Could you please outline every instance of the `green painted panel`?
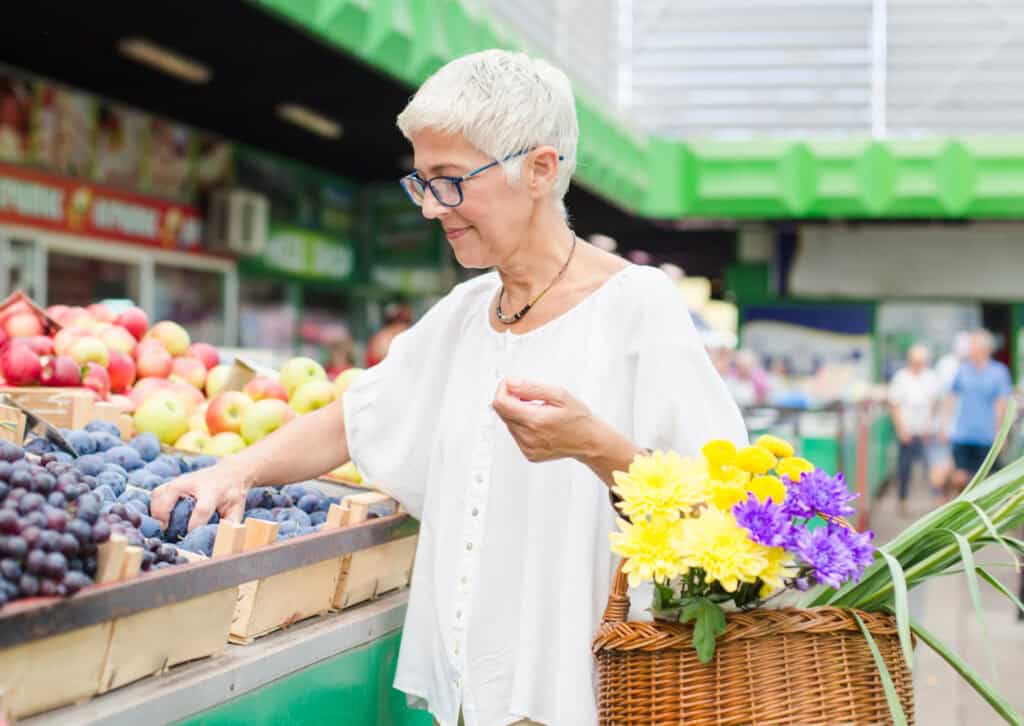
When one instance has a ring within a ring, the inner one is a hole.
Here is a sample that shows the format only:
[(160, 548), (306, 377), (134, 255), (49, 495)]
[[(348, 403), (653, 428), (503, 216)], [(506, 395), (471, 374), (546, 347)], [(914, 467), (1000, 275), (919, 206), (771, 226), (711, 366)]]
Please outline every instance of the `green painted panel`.
[[(627, 123), (610, 115), (603, 106), (581, 95), (577, 100), (580, 131), (577, 182), (628, 211), (653, 218), (710, 217), (797, 219), (824, 218), (1007, 218), (1024, 216), (1024, 137), (980, 137), (874, 140), (758, 140), (727, 142), (704, 139), (671, 141), (649, 138), (631, 131)], [(255, 0), (259, 4), (412, 87), (453, 58), (490, 47), (515, 47), (487, 17), (460, 0)]]
[(177, 726), (235, 726), (240, 723), (249, 726), (335, 726), (339, 724), (388, 724), (392, 726), (432, 726), (432, 719), (426, 711), (408, 709), (404, 695), (392, 688), (400, 640), (400, 632), (395, 632), (360, 648), (354, 649), (276, 681), (182, 722)]

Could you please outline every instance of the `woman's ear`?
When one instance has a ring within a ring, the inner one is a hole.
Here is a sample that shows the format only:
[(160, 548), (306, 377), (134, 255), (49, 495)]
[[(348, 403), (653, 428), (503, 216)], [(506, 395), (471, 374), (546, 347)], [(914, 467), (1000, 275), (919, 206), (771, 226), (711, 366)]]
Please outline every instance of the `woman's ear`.
[(527, 158), (528, 172), (528, 184), (532, 198), (537, 199), (549, 196), (557, 178), (559, 163), (559, 155), (557, 150), (551, 146), (543, 145), (533, 150)]

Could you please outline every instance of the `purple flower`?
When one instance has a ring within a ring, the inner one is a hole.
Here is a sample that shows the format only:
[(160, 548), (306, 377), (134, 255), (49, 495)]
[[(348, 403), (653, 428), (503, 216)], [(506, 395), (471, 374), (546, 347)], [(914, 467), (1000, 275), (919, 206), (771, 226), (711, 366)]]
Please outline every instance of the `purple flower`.
[(788, 543), (792, 535), (793, 527), (790, 514), (784, 510), (782, 506), (774, 503), (769, 497), (763, 505), (753, 493), (749, 493), (746, 501), (742, 501), (734, 506), (733, 510), (737, 523), (749, 531), (753, 541), (765, 546), (776, 547), (783, 547)]
[(785, 482), (787, 489), (787, 497), (783, 506), (790, 516), (808, 519), (818, 514), (828, 517), (844, 517), (853, 514), (855, 510), (848, 503), (857, 496), (850, 493), (842, 473), (831, 476), (820, 468), (810, 472), (806, 472), (801, 475), (799, 482), (793, 482), (787, 478)]
[(802, 564), (808, 567), (816, 580), (838, 590), (846, 581), (856, 574), (858, 577), (863, 568), (854, 561), (845, 527), (830, 523), (813, 531), (806, 529), (800, 530), (793, 539), (792, 544)]
[(849, 549), (854, 568), (851, 579), (858, 582), (865, 568), (874, 563), (875, 549), (873, 544), (874, 532), (870, 531), (859, 533), (846, 527), (838, 526), (836, 536), (844, 541), (845, 546)]

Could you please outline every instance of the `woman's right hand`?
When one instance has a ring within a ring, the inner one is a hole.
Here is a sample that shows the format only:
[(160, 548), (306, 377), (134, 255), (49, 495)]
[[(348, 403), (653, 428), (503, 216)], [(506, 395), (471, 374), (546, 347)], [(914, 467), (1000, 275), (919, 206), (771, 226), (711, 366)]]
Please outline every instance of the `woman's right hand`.
[(225, 459), (214, 466), (196, 471), (176, 478), (156, 488), (151, 495), (150, 505), (151, 515), (160, 522), (163, 528), (167, 528), (171, 512), (180, 498), (191, 496), (197, 501), (188, 524), (188, 532), (207, 522), (216, 510), (226, 520), (239, 522), (244, 514), (246, 495), (253, 481), (238, 464), (230, 459)]

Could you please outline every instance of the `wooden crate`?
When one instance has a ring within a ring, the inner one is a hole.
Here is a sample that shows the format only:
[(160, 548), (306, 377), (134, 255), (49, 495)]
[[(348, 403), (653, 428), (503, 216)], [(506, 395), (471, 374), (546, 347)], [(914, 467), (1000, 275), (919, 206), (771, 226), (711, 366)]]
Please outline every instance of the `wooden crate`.
[[(339, 575), (339, 558), (333, 557), (326, 560), (241, 585), (238, 590), (238, 597), (230, 634), (230, 643), (247, 644), (258, 638), (307, 618), (328, 613)], [(248, 551), (272, 544), (276, 540), (279, 524), (250, 518), (245, 524), (247, 530), (244, 550)], [(341, 526), (342, 508), (334, 504), (323, 527), (329, 529)]]
[(0, 389), (0, 393), (6, 394), (20, 406), (41, 418), (54, 427), (72, 429), (84, 427), (94, 417), (95, 397), (91, 390), (77, 387), (11, 387)]
[[(178, 664), (219, 654), (226, 648), (237, 596), (237, 586), (225, 589), (180, 602), (116, 619), (111, 624), (110, 640), (98, 692), (103, 693), (152, 675), (157, 675)], [(218, 527), (213, 556), (236, 553), (242, 550), (244, 526), (222, 520)], [(206, 560), (203, 556), (180, 549), (181, 554), (192, 561)]]
[[(340, 610), (374, 598), (379, 595), (409, 585), (418, 539), (418, 534), (406, 537), (358, 551), (341, 558), (340, 568), (331, 609)], [(372, 504), (392, 502), (391, 498), (379, 492), (368, 492), (364, 494), (352, 495), (343, 500), (341, 506), (344, 512), (343, 526), (352, 526), (366, 521)]]

